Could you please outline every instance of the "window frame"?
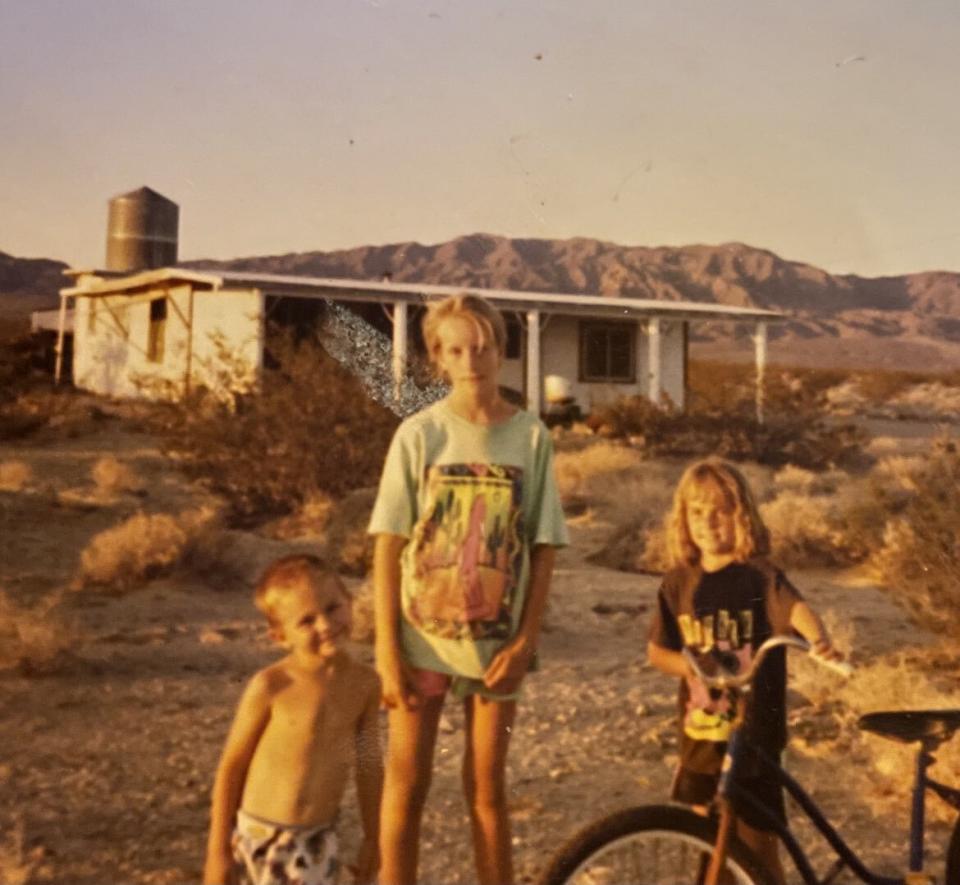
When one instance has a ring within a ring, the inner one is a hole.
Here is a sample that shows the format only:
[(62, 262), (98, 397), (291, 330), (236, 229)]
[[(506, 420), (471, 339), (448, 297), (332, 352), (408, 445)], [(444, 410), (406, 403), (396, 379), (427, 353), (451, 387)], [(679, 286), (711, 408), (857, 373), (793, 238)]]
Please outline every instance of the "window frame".
[[(578, 325), (578, 380), (583, 383), (603, 383), (636, 384), (637, 374), (637, 321), (599, 320), (579, 320)], [(612, 357), (611, 350), (611, 341), (609, 336), (610, 332), (627, 333), (629, 341), (629, 372), (624, 375), (612, 375), (611, 370)], [(608, 336), (605, 343), (605, 360), (607, 372), (601, 374), (591, 374), (588, 370), (587, 350), (588, 336), (601, 331)]]
[[(164, 296), (149, 301), (148, 335), (146, 353), (147, 361), (154, 363), (163, 363), (165, 354), (165, 347), (166, 327), (169, 313), (167, 303), (168, 297)], [(163, 315), (155, 316), (155, 312)]]

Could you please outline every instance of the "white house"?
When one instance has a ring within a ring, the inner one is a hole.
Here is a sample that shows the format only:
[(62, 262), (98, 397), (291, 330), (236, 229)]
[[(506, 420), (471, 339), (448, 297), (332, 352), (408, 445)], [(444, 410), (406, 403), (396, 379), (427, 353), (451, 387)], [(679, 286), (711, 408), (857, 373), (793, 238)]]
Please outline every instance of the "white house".
[(478, 289), (435, 285), (289, 276), (231, 271), (163, 267), (140, 272), (68, 271), (74, 285), (61, 291), (61, 317), (65, 319), (70, 301), (74, 306), (73, 378), (76, 386), (110, 396), (140, 397), (164, 388), (169, 396), (198, 384), (217, 385), (215, 369), (218, 358), (226, 350), (254, 376), (264, 364), (265, 344), (274, 321), (286, 326), (319, 318), (328, 302), (346, 305), (392, 336), (395, 377), (404, 373), (411, 340), (419, 341), (418, 318), (426, 302), (467, 291), (484, 297), (498, 307), (507, 319), (508, 341), (502, 382), (520, 393), (531, 410), (540, 411), (544, 402), (544, 379), (552, 375), (566, 380), (571, 395), (584, 412), (623, 395), (639, 394), (683, 408), (686, 398), (687, 342), (690, 323), (721, 320), (753, 325), (758, 381), (758, 409), (762, 415), (762, 383), (766, 354), (766, 324), (784, 318), (776, 312), (710, 304), (595, 296)]

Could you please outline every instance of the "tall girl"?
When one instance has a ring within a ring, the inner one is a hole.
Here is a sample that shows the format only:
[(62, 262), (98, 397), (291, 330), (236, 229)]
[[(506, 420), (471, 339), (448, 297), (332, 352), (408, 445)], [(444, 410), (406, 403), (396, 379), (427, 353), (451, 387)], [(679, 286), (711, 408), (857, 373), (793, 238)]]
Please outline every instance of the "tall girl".
[[(731, 464), (718, 460), (705, 460), (688, 467), (678, 484), (667, 526), (668, 549), (672, 565), (662, 582), (648, 649), (649, 661), (661, 671), (681, 678), (679, 704), (681, 720), (680, 758), (671, 797), (704, 809), (714, 796), (736, 705), (729, 695), (711, 696), (695, 678), (681, 652), (686, 646), (701, 654), (717, 647), (734, 653), (742, 667), (749, 663), (756, 648), (771, 636), (796, 631), (813, 644), (817, 652), (831, 658), (839, 658), (821, 621), (779, 569), (766, 560), (770, 541), (745, 478)], [(753, 700), (745, 727), (753, 742), (775, 759), (786, 747), (786, 660), (782, 647), (766, 657), (753, 683)], [(739, 834), (780, 883), (785, 882), (776, 837), (750, 807), (737, 808)], [(782, 820), (785, 814), (781, 787), (757, 777), (744, 782), (753, 795)]]
[(416, 885), (422, 812), (429, 788), (438, 721), (448, 692), (465, 705), (465, 740), (462, 772), (464, 793), (470, 817), (478, 882), (482, 885), (512, 885), (513, 877), (505, 766), (520, 684), (530, 667), (538, 643), (556, 549), (568, 541), (553, 475), (551, 436), (537, 417), (508, 404), (500, 395), (499, 378), (507, 335), (501, 315), (482, 298), (463, 294), (431, 305), (423, 321), (424, 339), (432, 366), (452, 386), (448, 396), (401, 423), (386, 459), (369, 531), (376, 535), (374, 566), (377, 665), (389, 714), (389, 737), (381, 822), (381, 885)]

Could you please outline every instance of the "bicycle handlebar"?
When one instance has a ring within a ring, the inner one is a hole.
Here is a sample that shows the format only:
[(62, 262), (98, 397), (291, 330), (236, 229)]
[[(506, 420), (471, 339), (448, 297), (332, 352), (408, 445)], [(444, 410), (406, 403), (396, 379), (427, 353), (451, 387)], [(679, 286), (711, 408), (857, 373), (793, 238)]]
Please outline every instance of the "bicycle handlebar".
[(683, 656), (691, 667), (695, 675), (706, 687), (720, 689), (739, 688), (750, 683), (754, 677), (766, 655), (776, 647), (789, 647), (808, 652), (811, 658), (821, 665), (846, 678), (852, 674), (853, 667), (845, 662), (831, 660), (816, 654), (810, 643), (798, 637), (788, 636), (775, 636), (769, 638), (759, 647), (748, 668), (743, 673), (736, 673), (720, 665), (718, 674), (707, 674), (701, 667), (697, 657), (688, 647), (682, 650)]

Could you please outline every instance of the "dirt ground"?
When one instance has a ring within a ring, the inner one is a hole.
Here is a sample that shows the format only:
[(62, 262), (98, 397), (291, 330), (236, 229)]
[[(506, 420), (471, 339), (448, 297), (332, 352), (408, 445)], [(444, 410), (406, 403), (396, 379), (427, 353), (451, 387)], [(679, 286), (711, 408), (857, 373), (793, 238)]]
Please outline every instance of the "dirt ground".
[[(28, 676), (13, 667), (0, 674), (0, 883), (184, 883), (200, 881), (209, 791), (220, 747), (242, 685), (253, 671), (275, 657), (246, 590), (232, 583), (178, 576), (153, 581), (122, 596), (73, 590), (64, 608), (87, 639), (51, 676)], [(645, 664), (644, 647), (658, 579), (599, 568), (584, 558), (602, 544), (607, 527), (589, 515), (571, 518), (572, 544), (559, 558), (543, 645), (541, 671), (527, 681), (510, 754), (511, 802), (518, 879), (532, 882), (561, 841), (607, 810), (665, 799), (676, 751), (675, 684)], [(0, 445), (0, 463), (18, 459), (31, 465), (34, 480), (20, 491), (0, 491), (0, 586), (20, 604), (34, 603), (74, 580), (81, 551), (95, 533), (140, 510), (174, 512), (206, 501), (159, 452), (156, 441), (111, 419), (79, 438)], [(875, 746), (854, 736), (850, 707), (831, 700), (834, 676), (816, 674), (807, 661), (797, 661), (800, 689), (793, 688), (788, 765), (868, 863), (891, 875), (902, 871), (907, 846), (908, 792), (892, 795), (872, 767)], [(907, 621), (892, 596), (849, 573), (822, 571), (791, 575), (816, 606), (840, 625), (859, 665), (893, 660), (891, 667), (914, 667), (960, 705), (958, 656)], [(424, 826), (422, 882), (440, 885), (472, 882), (468, 827), (458, 786), (463, 712), (451, 703), (442, 724), (435, 777)], [(144, 488), (97, 502), (90, 497), (90, 467), (106, 453), (130, 463)], [(937, 870), (949, 835), (948, 819), (936, 816), (929, 825), (928, 852)], [(349, 796), (340, 823), (346, 854), (356, 840), (356, 814)], [(818, 845), (812, 853), (822, 871), (826, 852)], [(357, 655), (370, 659), (369, 646), (358, 646)]]

